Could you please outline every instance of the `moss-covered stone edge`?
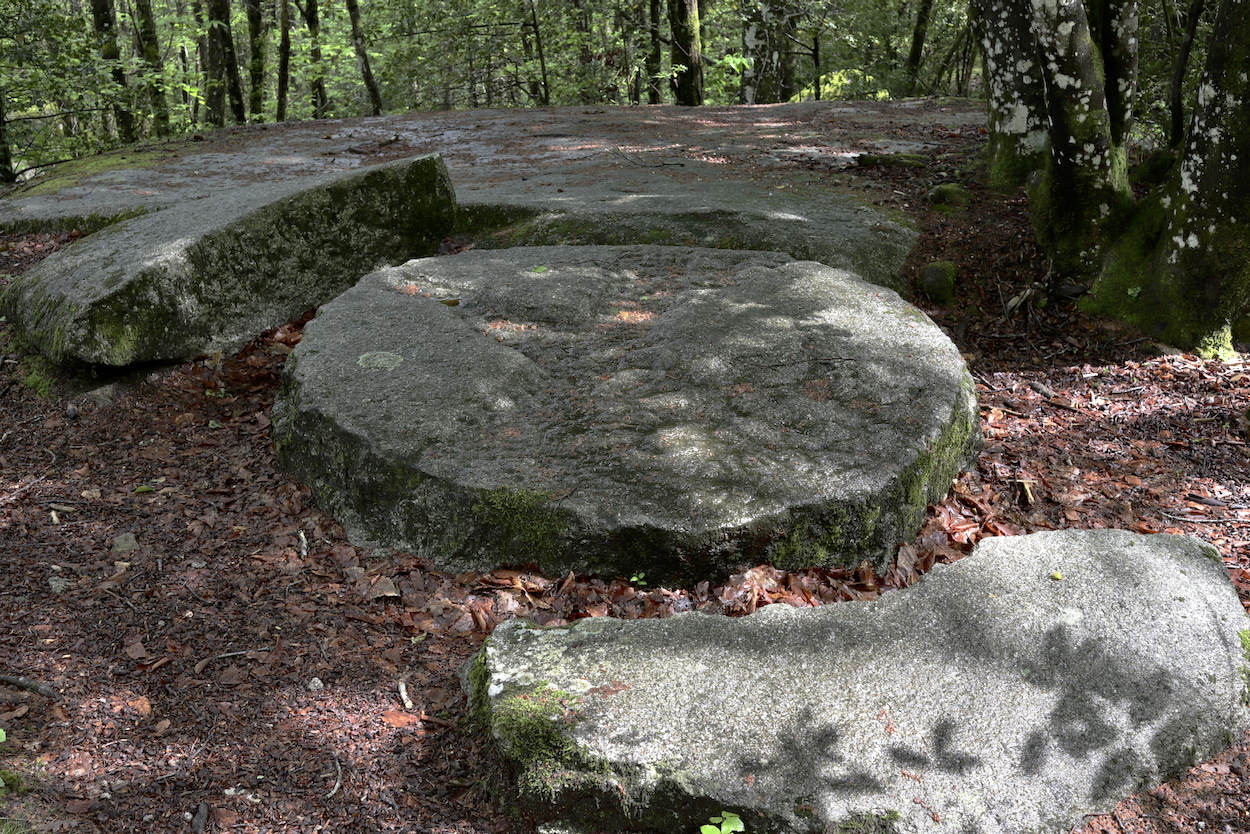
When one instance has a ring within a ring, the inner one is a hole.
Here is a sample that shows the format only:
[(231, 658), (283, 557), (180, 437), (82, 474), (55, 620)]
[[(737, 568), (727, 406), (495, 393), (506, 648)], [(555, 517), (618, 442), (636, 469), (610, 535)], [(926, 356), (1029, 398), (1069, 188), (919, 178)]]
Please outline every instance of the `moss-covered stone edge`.
[[(794, 511), (788, 531), (771, 546), (768, 557), (774, 566), (784, 570), (812, 567), (854, 567), (866, 559), (879, 574), (887, 569), (898, 543), (912, 539), (922, 524), (927, 506), (941, 499), (960, 472), (977, 456), (982, 444), (979, 415), (973, 381), (965, 368), (953, 409), (953, 419), (930, 446), (919, 450), (914, 461), (902, 471), (889, 491), (874, 497), (871, 504), (859, 508), (841, 507)], [(882, 507), (898, 506), (896, 513), (883, 513)]]

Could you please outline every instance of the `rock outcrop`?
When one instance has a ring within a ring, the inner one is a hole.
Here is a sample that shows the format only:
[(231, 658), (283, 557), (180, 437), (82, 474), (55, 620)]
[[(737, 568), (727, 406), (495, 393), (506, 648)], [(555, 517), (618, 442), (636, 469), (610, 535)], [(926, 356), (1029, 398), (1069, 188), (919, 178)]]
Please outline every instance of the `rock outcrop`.
[(974, 389), (958, 350), (926, 316), (893, 293), (843, 271), (770, 253), (649, 246), (628, 247), (531, 247), (420, 260), (372, 274), (322, 309), (293, 354), (273, 418), (278, 458), (359, 541), (416, 552), (445, 570), (487, 570), (503, 564), (535, 564), (548, 573), (580, 572), (696, 581), (765, 559), (779, 566), (875, 564), (881, 570), (980, 447)]
[(114, 224), (53, 255), (13, 282), (0, 297), (0, 310), (51, 360), (122, 366), (139, 362), (187, 359), (206, 352), (236, 350), (268, 328), (275, 327), (340, 294), (371, 269), (431, 253), (456, 222), (455, 196), (442, 159), (432, 154), (342, 174), (262, 182), (175, 205)]
[(499, 627), (462, 673), (473, 711), (517, 770), (519, 799), (527, 812), (563, 832), (690, 831), (724, 809), (740, 814), (750, 832), (872, 831), (995, 834), (1067, 831), (1086, 814), (1106, 813), (1120, 800), (1206, 758), (1247, 726), (1250, 626), (1217, 550), (1192, 538), (1105, 530), (1053, 532), (984, 540), (970, 556), (876, 601), (802, 610), (774, 604), (742, 620), (688, 613), (661, 620), (583, 619), (565, 628), (539, 629), (516, 619)]

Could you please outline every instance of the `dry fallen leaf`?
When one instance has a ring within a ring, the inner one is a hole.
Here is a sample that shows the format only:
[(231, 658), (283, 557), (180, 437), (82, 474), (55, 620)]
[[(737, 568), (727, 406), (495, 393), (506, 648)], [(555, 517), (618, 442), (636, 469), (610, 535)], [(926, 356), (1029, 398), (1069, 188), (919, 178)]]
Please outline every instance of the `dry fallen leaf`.
[(421, 723), (420, 717), (411, 713), (396, 709), (392, 709), (383, 713), (381, 717), (384, 722), (394, 728), (400, 728), (412, 726)]

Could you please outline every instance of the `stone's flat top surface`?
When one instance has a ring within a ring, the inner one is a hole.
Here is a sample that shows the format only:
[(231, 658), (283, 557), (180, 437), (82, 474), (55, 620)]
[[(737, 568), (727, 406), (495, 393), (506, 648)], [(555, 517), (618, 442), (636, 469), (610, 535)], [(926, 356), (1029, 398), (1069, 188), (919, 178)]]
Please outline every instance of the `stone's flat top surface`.
[[(362, 167), (426, 152), (445, 157), (461, 206), (489, 211), (501, 206), (522, 214), (547, 213), (546, 223), (524, 224), (495, 245), (562, 243), (602, 244), (653, 243), (780, 251), (850, 270), (871, 281), (901, 290), (896, 278), (915, 236), (908, 224), (870, 205), (881, 197), (854, 189), (854, 166), (845, 167), (859, 152), (936, 152), (944, 132), (984, 123), (984, 107), (980, 102), (915, 100), (894, 102), (814, 102), (743, 107), (678, 108), (670, 106), (496, 110), (408, 114), (371, 118), (229, 128), (208, 134), (205, 142), (186, 142), (92, 159), (94, 174), (18, 191), (0, 203), (0, 225), (86, 217), (178, 205), (237, 188)], [(474, 233), (469, 213), (465, 233)]]
[[(22, 189), (0, 203), (0, 224), (33, 219), (117, 214), (142, 206), (150, 209), (211, 195), (230, 188), (351, 169), (424, 153), (440, 153), (447, 161), (460, 199), (472, 201), (473, 188), (506, 181), (527, 182), (531, 195), (579, 199), (576, 190), (549, 182), (544, 175), (585, 173), (582, 189), (613, 178), (621, 188), (637, 177), (660, 170), (674, 182), (687, 181), (695, 192), (701, 177), (749, 179), (741, 166), (791, 171), (810, 181), (812, 160), (833, 168), (860, 152), (931, 150), (941, 137), (929, 143), (899, 142), (896, 129), (907, 124), (951, 130), (985, 123), (983, 102), (951, 99), (886, 102), (812, 102), (744, 107), (683, 108), (674, 106), (490, 109), (233, 127), (205, 134), (205, 141), (183, 141), (148, 150), (129, 149), (96, 166), (103, 169), (50, 194)], [(801, 149), (802, 167), (788, 162)]]
[[(610, 536), (624, 529), (660, 529), (690, 537), (759, 535), (766, 541), (788, 526), (793, 513), (844, 503), (852, 514), (870, 512), (893, 548), (898, 482), (955, 422), (976, 423), (971, 387), (958, 349), (925, 316), (892, 292), (830, 267), (769, 253), (648, 246), (627, 247), (534, 247), (425, 259), (375, 273), (321, 309), (293, 356), (286, 403), (278, 408), (279, 429), (302, 420), (292, 410), (320, 416), (401, 471), (419, 472), (453, 491), (504, 489), (545, 494), (551, 508), (571, 518), (572, 536)], [(970, 437), (941, 485), (942, 491), (974, 445)]]
[[(1249, 663), (1238, 634), (1250, 626), (1215, 549), (1187, 537), (1104, 531), (1066, 531), (984, 540), (970, 557), (927, 575), (918, 585), (869, 603), (844, 603), (806, 611), (775, 604), (741, 620), (686, 613), (661, 621), (582, 620), (566, 628), (542, 630), (516, 620), (499, 627), (485, 645), (484, 666), (466, 680), (477, 708), (489, 707), (494, 735), (509, 756), (520, 756), (520, 792), (539, 816), (566, 821), (576, 830), (619, 830), (585, 809), (620, 807), (622, 788), (654, 831), (691, 830), (720, 808), (738, 810), (750, 831), (819, 832), (859, 815), (899, 811), (898, 831), (979, 834), (1068, 831), (1085, 814), (1106, 812), (1121, 798), (1205, 757), (1247, 724), (1243, 671)], [(515, 734), (542, 704), (559, 704), (565, 719), (544, 725), (575, 744), (582, 761), (549, 739), (544, 749), (559, 761), (525, 757)], [(605, 762), (618, 783), (593, 774)]]

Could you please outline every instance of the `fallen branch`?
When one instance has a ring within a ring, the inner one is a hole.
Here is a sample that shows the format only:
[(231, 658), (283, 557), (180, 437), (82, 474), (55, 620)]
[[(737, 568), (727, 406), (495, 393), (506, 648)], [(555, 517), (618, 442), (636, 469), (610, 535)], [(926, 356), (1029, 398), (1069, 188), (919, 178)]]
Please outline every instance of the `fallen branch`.
[(48, 685), (20, 676), (14, 675), (0, 674), (0, 682), (7, 683), (25, 690), (35, 692), (46, 697), (54, 699), (59, 699), (60, 695)]

